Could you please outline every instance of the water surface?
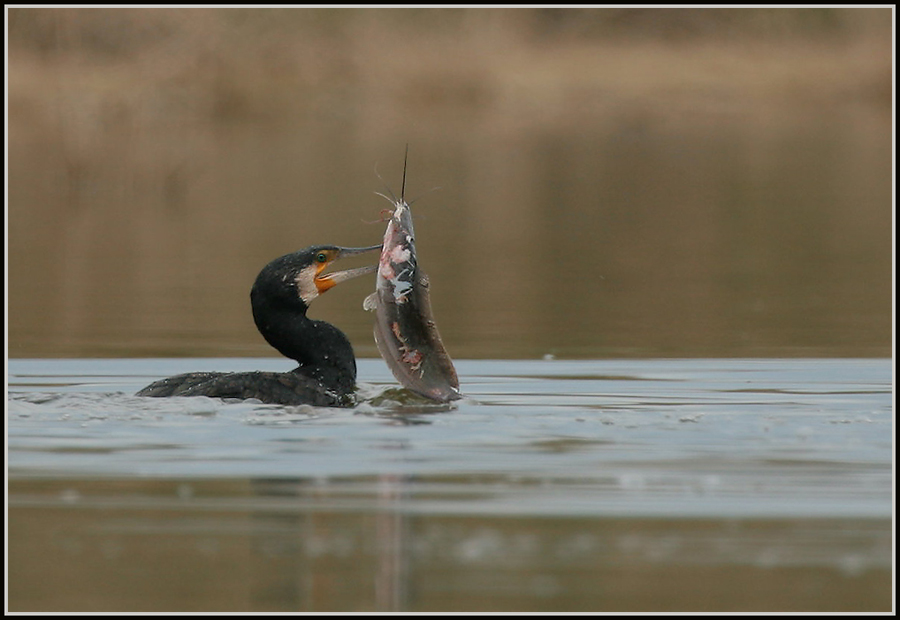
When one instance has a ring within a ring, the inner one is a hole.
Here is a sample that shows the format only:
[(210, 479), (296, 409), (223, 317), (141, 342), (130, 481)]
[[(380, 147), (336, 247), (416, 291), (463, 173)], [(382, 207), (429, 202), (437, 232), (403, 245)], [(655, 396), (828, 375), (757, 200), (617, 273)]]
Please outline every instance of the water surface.
[(11, 609), (154, 610), (783, 610), (886, 609), (890, 606), (893, 416), (890, 360), (542, 360), (526, 361), (461, 360), (456, 362), (466, 399), (450, 406), (429, 404), (397, 388), (382, 360), (360, 359), (360, 405), (353, 409), (321, 409), (199, 398), (152, 399), (133, 397), (134, 390), (161, 376), (189, 370), (288, 369), (283, 359), (12, 360), (10, 368), (9, 431)]

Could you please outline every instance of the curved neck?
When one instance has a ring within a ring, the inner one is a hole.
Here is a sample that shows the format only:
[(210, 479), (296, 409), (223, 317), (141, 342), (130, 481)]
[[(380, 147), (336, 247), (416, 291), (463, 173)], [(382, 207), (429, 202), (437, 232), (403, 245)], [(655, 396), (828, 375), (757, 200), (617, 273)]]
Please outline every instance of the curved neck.
[(355, 389), (356, 369), (355, 359), (350, 342), (341, 331), (329, 323), (310, 319), (300, 309), (263, 303), (254, 299), (252, 304), (254, 320), (258, 329), (268, 343), (286, 357), (296, 360), (300, 365), (293, 371), (315, 379), (327, 389), (340, 394), (350, 393)]

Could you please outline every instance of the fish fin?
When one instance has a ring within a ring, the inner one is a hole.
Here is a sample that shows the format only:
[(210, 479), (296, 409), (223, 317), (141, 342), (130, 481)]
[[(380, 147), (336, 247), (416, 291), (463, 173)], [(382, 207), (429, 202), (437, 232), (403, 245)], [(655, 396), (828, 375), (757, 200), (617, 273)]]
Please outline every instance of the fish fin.
[(403, 174), (401, 188), (401, 202), (405, 202), (405, 190), (407, 167), (408, 156), (409, 146), (407, 142), (404, 158)]
[(373, 292), (364, 299), (363, 305), (363, 309), (367, 311), (375, 311), (377, 307), (377, 292)]

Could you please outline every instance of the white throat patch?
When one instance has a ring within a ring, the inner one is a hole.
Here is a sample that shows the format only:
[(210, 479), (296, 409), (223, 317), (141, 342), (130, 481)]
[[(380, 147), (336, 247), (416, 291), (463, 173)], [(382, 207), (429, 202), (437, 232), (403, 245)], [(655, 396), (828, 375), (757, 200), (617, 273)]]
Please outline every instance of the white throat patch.
[(315, 264), (304, 268), (295, 276), (295, 280), (300, 297), (307, 306), (319, 295), (319, 291), (314, 280), (317, 274), (317, 268)]

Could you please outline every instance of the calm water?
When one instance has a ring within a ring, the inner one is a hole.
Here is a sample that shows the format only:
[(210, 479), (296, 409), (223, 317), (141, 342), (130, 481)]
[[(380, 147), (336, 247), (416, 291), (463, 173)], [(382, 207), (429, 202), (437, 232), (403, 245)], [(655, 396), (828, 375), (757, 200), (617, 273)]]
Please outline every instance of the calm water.
[(837, 360), (457, 361), (466, 399), (453, 406), (433, 406), (397, 389), (382, 360), (360, 360), (361, 404), (352, 410), (287, 407), (206, 399), (142, 399), (131, 394), (152, 379), (187, 370), (287, 369), (288, 363), (276, 359), (126, 360), (11, 360), (9, 371), (10, 610), (742, 610), (889, 610), (891, 602), (892, 516), (892, 363), (888, 360)]

